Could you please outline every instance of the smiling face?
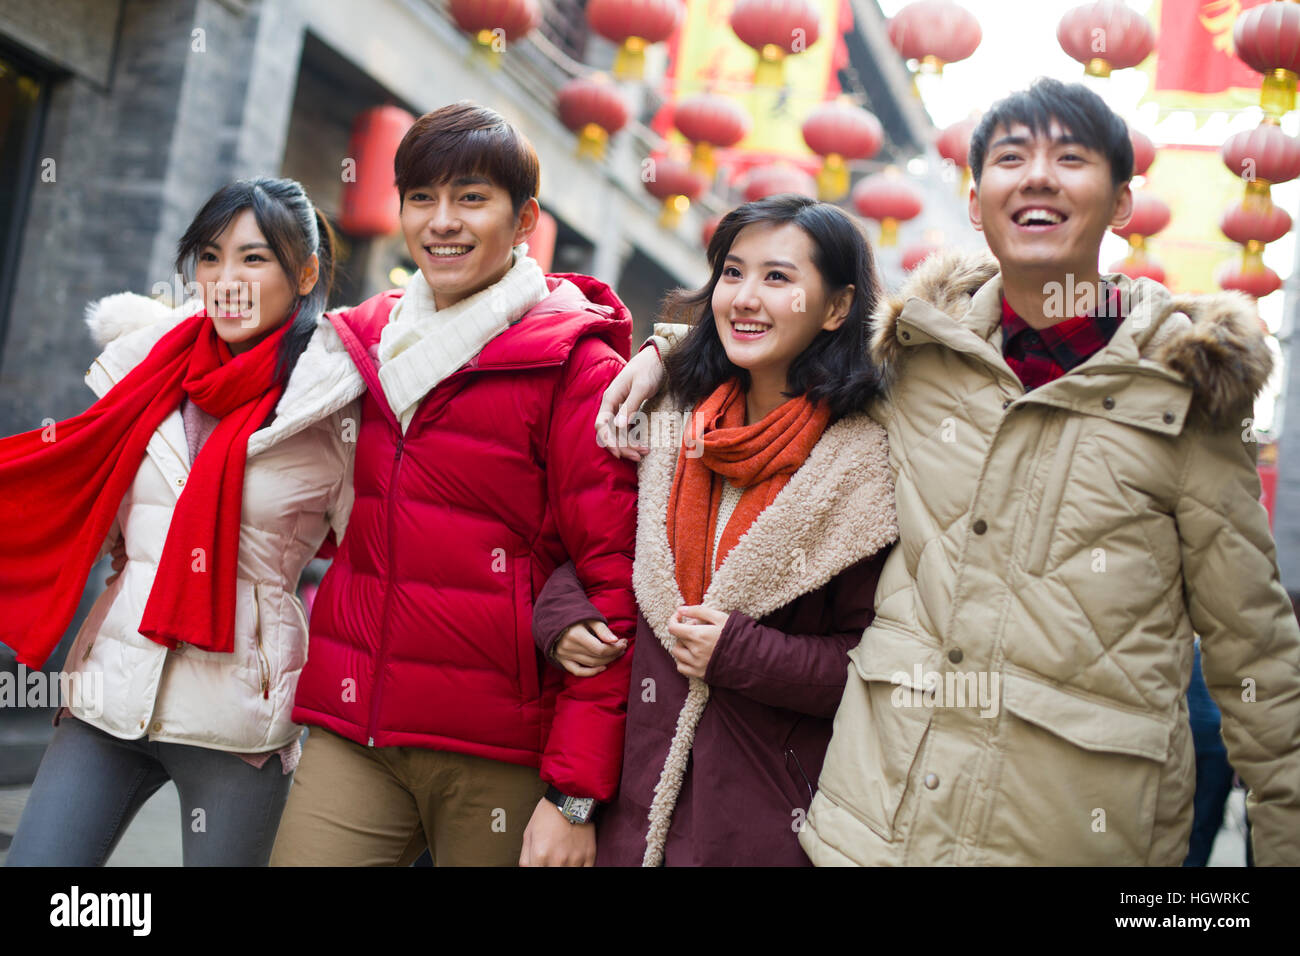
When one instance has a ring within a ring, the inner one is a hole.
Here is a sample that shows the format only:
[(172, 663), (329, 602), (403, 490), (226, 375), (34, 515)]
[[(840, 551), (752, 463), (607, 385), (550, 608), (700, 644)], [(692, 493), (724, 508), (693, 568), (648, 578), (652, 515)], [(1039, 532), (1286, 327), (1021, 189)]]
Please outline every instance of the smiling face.
[(996, 128), (990, 137), (979, 185), (970, 192), (969, 211), (972, 224), (985, 235), (989, 247), (1005, 272), (1027, 271), (1051, 274), (1050, 278), (1072, 274), (1080, 281), (1096, 277), (1101, 239), (1108, 228), (1126, 224), (1132, 213), (1132, 193), (1127, 182), (1116, 188), (1105, 153), (1080, 143), (1054, 119), (1045, 135), (1034, 133), (1025, 123)]
[(536, 226), (540, 210), (534, 197), (525, 201), (516, 217), (508, 191), (480, 176), (466, 174), (441, 185), (429, 185), (408, 189), (403, 198), (400, 220), (408, 251), (434, 294), (436, 308), (443, 309), (499, 281), (510, 268), (513, 247), (526, 240)]
[(194, 267), (195, 279), (203, 288), (205, 307), (219, 337), (237, 354), (247, 349), (282, 325), (289, 317), (298, 297), (311, 291), (317, 281), (318, 261), (314, 254), (304, 266), (296, 281), (291, 281), (259, 227), (253, 209), (246, 208), (235, 214), (221, 233), (200, 247)]
[(823, 330), (834, 331), (846, 320), (854, 291), (851, 285), (831, 296), (813, 259), (813, 240), (802, 228), (791, 223), (756, 223), (743, 227), (732, 242), (711, 299), (716, 330), (731, 363), (750, 372), (753, 383), (771, 382), (784, 389), (789, 367)]

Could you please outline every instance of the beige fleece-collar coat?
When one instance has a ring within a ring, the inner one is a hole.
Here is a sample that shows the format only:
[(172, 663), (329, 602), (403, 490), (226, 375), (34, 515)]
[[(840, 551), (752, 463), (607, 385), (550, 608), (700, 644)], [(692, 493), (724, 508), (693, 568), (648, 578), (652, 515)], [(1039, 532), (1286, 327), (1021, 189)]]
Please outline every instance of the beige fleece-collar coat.
[(801, 845), (816, 864), (954, 864), (1179, 865), (1186, 854), (1196, 773), (1186, 703), (1194, 632), (1200, 633), (1206, 682), (1220, 708), (1229, 759), (1247, 785), (1258, 863), (1300, 864), (1300, 632), (1279, 577), (1257, 475), (1251, 406), (1272, 365), (1253, 305), (1236, 294), (1176, 299), (1155, 283), (1110, 276), (1129, 300), (1128, 315), (1108, 345), (1060, 379), (1027, 393), (1002, 357), (998, 266), (986, 257), (948, 254), (931, 258), (877, 318), (871, 347), (893, 381), (888, 399), (874, 414), (887, 427), (901, 538), (886, 562), (876, 597), (876, 617), (853, 652), (849, 679)]

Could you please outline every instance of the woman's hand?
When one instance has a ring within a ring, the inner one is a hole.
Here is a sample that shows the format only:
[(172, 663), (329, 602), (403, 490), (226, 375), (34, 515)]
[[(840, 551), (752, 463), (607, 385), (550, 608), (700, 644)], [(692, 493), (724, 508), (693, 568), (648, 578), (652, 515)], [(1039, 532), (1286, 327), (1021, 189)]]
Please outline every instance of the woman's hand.
[(625, 652), (628, 644), (627, 640), (619, 638), (601, 620), (587, 620), (574, 625), (565, 630), (552, 649), (552, 657), (568, 672), (578, 677), (592, 676), (601, 672)]
[(121, 574), (126, 564), (126, 556), (124, 536), (119, 536), (115, 544), (110, 553), (112, 559), (111, 566), (113, 572), (105, 581), (106, 587), (112, 584)]
[[(633, 443), (628, 428), (631, 419), (644, 403), (658, 392), (664, 376), (664, 371), (657, 349), (648, 346), (636, 354), (605, 390), (595, 424), (597, 442), (616, 458), (626, 458), (638, 462), (650, 450), (644, 441)], [(640, 435), (646, 435), (646, 429), (642, 428), (638, 431)]]
[(677, 639), (671, 654), (675, 661), (678, 672), (684, 676), (703, 679), (729, 614), (704, 605), (678, 607), (669, 623), (668, 632)]

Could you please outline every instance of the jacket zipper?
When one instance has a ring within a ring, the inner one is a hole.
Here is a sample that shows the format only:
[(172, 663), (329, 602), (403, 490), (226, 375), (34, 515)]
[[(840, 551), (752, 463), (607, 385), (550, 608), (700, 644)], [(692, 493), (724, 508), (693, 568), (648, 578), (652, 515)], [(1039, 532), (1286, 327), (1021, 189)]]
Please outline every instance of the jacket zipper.
[[(259, 675), (261, 679), (263, 698), (269, 700), (269, 678), (270, 672), (269, 661), (264, 655), (260, 625), (260, 604), (257, 591), (258, 585), (254, 583), (253, 601), (254, 605), (254, 626), (256, 645), (259, 661)], [(265, 664), (265, 675), (262, 669)]]
[(375, 664), (375, 674), (367, 746), (374, 747), (376, 729), (381, 699), (382, 674), (389, 634), (389, 620), (392, 595), (394, 588), (395, 552), (394, 536), (395, 532), (395, 508), (396, 492), (405, 437), (397, 423), (399, 431), (391, 474), (387, 505), (388, 515), (388, 564), (387, 583), (381, 620), (380, 645)]

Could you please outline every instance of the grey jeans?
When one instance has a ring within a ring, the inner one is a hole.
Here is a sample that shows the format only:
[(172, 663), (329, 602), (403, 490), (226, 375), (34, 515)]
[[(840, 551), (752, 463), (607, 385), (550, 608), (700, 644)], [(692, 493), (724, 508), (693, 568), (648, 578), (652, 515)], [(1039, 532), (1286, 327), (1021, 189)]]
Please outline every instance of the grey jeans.
[(42, 760), (6, 860), (6, 866), (102, 866), (141, 806), (169, 779), (176, 783), (181, 805), (183, 863), (187, 866), (266, 866), (293, 776), (283, 773), (280, 759), (273, 755), (259, 770), (231, 753), (183, 744), (118, 739), (74, 717), (63, 717)]

